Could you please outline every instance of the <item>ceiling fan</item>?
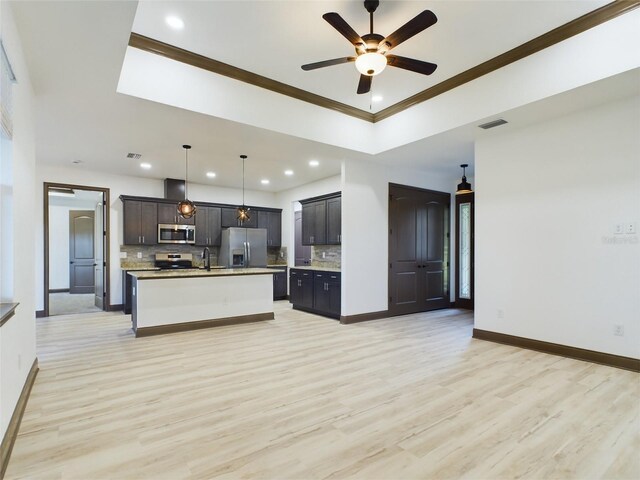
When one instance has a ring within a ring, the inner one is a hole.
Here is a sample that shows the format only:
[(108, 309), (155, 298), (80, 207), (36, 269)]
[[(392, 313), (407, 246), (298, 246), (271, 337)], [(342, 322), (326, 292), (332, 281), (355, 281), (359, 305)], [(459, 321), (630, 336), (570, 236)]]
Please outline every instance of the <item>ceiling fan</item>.
[(373, 32), (373, 14), (379, 5), (379, 0), (365, 0), (364, 5), (370, 16), (370, 33), (360, 36), (352, 28), (338, 13), (332, 12), (324, 14), (323, 18), (350, 42), (355, 48), (357, 56), (343, 57), (304, 65), (300, 68), (306, 71), (339, 64), (354, 62), (357, 69), (361, 74), (357, 90), (358, 95), (370, 92), (373, 77), (383, 71), (387, 65), (427, 75), (432, 74), (438, 68), (436, 64), (390, 54), (388, 52), (403, 42), (438, 22), (434, 13), (429, 10), (425, 10), (386, 37)]

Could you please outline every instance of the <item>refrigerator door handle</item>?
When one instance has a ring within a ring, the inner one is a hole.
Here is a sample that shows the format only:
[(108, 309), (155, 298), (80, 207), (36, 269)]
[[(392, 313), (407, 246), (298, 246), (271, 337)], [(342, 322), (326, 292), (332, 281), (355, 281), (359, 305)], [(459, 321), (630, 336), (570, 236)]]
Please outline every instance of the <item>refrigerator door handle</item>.
[(242, 266), (246, 266), (248, 261), (248, 255), (247, 242), (243, 242), (244, 250), (244, 257)]

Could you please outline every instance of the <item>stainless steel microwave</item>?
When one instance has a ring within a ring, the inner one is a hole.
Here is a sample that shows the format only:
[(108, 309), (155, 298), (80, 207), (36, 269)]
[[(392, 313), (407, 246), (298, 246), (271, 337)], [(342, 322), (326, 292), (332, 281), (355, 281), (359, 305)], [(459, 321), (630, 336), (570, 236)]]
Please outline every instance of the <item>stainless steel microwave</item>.
[(165, 224), (158, 224), (158, 243), (161, 244), (167, 243), (174, 244), (195, 244), (195, 226), (191, 225)]

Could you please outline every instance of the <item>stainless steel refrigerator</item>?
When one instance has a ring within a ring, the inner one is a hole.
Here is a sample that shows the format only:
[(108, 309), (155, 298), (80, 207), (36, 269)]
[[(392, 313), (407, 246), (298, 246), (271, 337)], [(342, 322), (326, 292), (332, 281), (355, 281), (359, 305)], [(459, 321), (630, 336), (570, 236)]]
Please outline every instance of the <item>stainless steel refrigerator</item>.
[(237, 268), (246, 267), (266, 267), (267, 263), (267, 230), (262, 228), (246, 228), (230, 227), (222, 230), (222, 235), (220, 252), (219, 257), (219, 263), (227, 267)]

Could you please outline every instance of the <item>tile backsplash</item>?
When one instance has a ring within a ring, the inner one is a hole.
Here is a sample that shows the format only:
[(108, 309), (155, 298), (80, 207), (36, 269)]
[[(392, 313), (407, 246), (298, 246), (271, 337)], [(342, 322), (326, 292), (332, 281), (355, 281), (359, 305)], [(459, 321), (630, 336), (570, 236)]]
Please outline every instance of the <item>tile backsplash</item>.
[[(121, 268), (125, 269), (149, 267), (154, 266), (155, 256), (156, 253), (191, 253), (193, 256), (193, 262), (195, 266), (203, 266), (203, 260), (202, 255), (204, 248), (187, 245), (174, 244), (170, 245), (159, 245), (148, 246), (140, 245), (120, 245), (120, 253), (126, 253), (126, 258), (120, 258)], [(287, 265), (287, 251), (286, 247), (269, 247), (267, 250), (267, 263), (277, 265)], [(212, 266), (218, 265), (219, 247), (210, 247), (211, 261)], [(142, 258), (137, 258), (139, 253)]]
[(322, 245), (320, 246), (312, 246), (311, 264), (312, 266), (336, 268), (341, 268), (341, 245)]

